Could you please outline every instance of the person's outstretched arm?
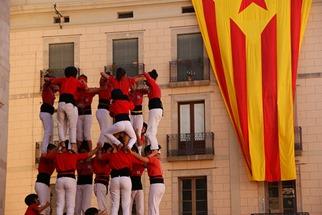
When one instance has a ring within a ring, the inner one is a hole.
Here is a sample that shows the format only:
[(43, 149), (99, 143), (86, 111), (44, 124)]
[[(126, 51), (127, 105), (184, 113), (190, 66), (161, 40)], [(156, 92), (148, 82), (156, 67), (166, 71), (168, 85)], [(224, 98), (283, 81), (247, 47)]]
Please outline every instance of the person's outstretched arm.
[(47, 203), (43, 206), (37, 207), (34, 209), (39, 213), (46, 209), (46, 208), (50, 206), (50, 203), (49, 202), (45, 202)]
[(149, 159), (146, 157), (144, 157), (135, 152), (130, 150), (130, 153), (139, 160), (144, 162), (145, 163), (149, 163)]

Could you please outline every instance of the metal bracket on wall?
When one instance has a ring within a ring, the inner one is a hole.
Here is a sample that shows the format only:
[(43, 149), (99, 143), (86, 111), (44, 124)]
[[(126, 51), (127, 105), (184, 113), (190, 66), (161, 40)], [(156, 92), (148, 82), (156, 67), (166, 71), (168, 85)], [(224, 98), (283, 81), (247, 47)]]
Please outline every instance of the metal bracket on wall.
[(56, 3), (54, 3), (53, 8), (54, 6), (55, 14), (58, 16), (54, 17), (54, 23), (60, 24), (59, 25), (59, 26), (61, 30), (63, 26), (62, 25), (63, 21), (64, 23), (64, 17), (60, 11), (58, 11)]

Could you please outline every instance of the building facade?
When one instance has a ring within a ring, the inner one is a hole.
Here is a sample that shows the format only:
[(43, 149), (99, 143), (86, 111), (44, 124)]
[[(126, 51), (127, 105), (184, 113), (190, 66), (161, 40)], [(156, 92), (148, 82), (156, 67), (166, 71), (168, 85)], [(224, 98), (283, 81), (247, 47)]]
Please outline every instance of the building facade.
[[(164, 106), (164, 115), (158, 130), (158, 139), (162, 147), (162, 159), (164, 170), (166, 189), (161, 205), (161, 215), (172, 214), (247, 215), (255, 213), (307, 211), (312, 215), (322, 214), (322, 143), (322, 43), (320, 39), (322, 32), (322, 0), (314, 0), (310, 17), (302, 48), (297, 87), (295, 124), (298, 180), (278, 183), (262, 183), (250, 181), (236, 138), (207, 58), (193, 8), (189, 0), (155, 0), (151, 1), (133, 0), (120, 1), (116, 0), (99, 0), (95, 1), (75, 0), (56, 0), (56, 12), (52, 3), (44, 0), (11, 0), (10, 59), (9, 135), (5, 215), (22, 214), (26, 207), (23, 202), (25, 195), (34, 191), (34, 184), (37, 172), (38, 146), (42, 138), (42, 126), (38, 116), (41, 102), (40, 91), (43, 73), (49, 72), (57, 76), (61, 75), (61, 69), (68, 65), (74, 65), (80, 69), (80, 73), (89, 76), (89, 86), (98, 86), (100, 72), (122, 66), (132, 75), (155, 68), (159, 73), (158, 81), (162, 89), (162, 99)], [(98, 138), (100, 129), (94, 115), (92, 134), (94, 143)], [(149, 181), (145, 174), (144, 179), (145, 196), (147, 200)], [(97, 98), (95, 98), (92, 107), (96, 110)], [(147, 108), (144, 108), (144, 116), (147, 120)], [(56, 180), (53, 175), (52, 184)]]
[(6, 187), (5, 185), (6, 181), (7, 163), (7, 150), (8, 128), (8, 116), (9, 82), (9, 1), (5, 0), (1, 1), (0, 14), (0, 123), (0, 183), (0, 190), (4, 192), (0, 192), (0, 215), (4, 214), (5, 202), (5, 192)]

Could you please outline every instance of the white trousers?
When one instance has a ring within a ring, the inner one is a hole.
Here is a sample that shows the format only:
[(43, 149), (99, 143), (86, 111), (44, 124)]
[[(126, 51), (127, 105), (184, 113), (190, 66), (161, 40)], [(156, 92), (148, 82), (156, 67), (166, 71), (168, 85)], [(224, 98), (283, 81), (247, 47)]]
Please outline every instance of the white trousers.
[(52, 141), (53, 135), (53, 119), (52, 114), (45, 112), (40, 112), (39, 116), (42, 122), (43, 126), (43, 139), (41, 147), (41, 151), (42, 153), (46, 153), (47, 152), (47, 148), (48, 144)]
[(114, 144), (116, 145), (123, 144), (112, 134), (118, 133), (123, 131), (127, 133), (129, 135), (130, 139), (128, 145), (129, 148), (133, 148), (132, 147), (136, 142), (137, 138), (131, 123), (129, 122), (131, 121), (123, 120), (125, 121), (121, 121), (117, 122), (110, 127), (106, 129), (106, 130), (104, 133), (107, 138)]
[(156, 138), (159, 122), (161, 121), (163, 110), (160, 108), (156, 108), (158, 109), (153, 109), (149, 110), (148, 129), (147, 127), (146, 136), (149, 145), (150, 143), (151, 145), (151, 149), (153, 150), (158, 149), (158, 143), (157, 136)]
[(133, 204), (135, 201), (136, 211), (136, 215), (144, 215), (144, 194), (143, 190), (133, 190), (131, 193), (131, 197), (130, 210), (130, 214), (132, 214), (132, 210)]
[(109, 112), (108, 110), (104, 109), (97, 109), (96, 113), (96, 117), (98, 121), (100, 129), (100, 134), (98, 142), (99, 143), (102, 145), (106, 142), (108, 141), (107, 137), (105, 136), (103, 132), (109, 128), (113, 123), (113, 119), (110, 117)]
[(110, 204), (110, 201), (108, 201), (108, 199), (110, 200), (108, 194), (108, 192), (107, 188), (104, 184), (100, 183), (95, 183), (94, 186), (94, 193), (96, 197), (99, 210), (102, 211), (106, 211), (109, 215), (111, 206)]
[(111, 179), (110, 184), (110, 188), (112, 203), (112, 208), (111, 215), (118, 215), (120, 200), (121, 198), (121, 203), (123, 214), (124, 215), (130, 215), (130, 208), (131, 194), (131, 190), (132, 186), (130, 177), (123, 176), (121, 177), (115, 177)]
[(148, 215), (159, 215), (159, 208), (162, 197), (165, 191), (165, 185), (162, 183), (156, 183), (150, 185), (149, 195), (148, 204)]
[(93, 188), (93, 185), (91, 184), (88, 184), (84, 185), (77, 185), (76, 197), (75, 210), (75, 215), (80, 215), (85, 214), (85, 212), (90, 206), (91, 208), (91, 200)]
[(76, 190), (76, 181), (74, 178), (66, 177), (62, 177), (57, 179), (55, 188), (56, 190), (57, 199), (56, 206), (57, 215), (63, 215), (63, 213), (65, 205), (65, 199), (66, 201), (66, 215), (74, 215), (75, 204)]
[(143, 129), (143, 124), (144, 120), (143, 119), (143, 115), (141, 114), (139, 115), (130, 115), (131, 125), (132, 123), (133, 128), (138, 135), (139, 139), (141, 137), (142, 127)]
[[(48, 202), (50, 202), (50, 187), (45, 184), (40, 182), (36, 182), (35, 185), (35, 190), (38, 196), (39, 200), (41, 206), (43, 206)], [(46, 209), (42, 211), (42, 214), (45, 215), (49, 215), (50, 213), (50, 207), (47, 207)]]
[(92, 118), (92, 115), (89, 114), (87, 115), (79, 115), (77, 121), (77, 141), (90, 140), (92, 140), (91, 137)]
[(58, 129), (58, 133), (60, 141), (64, 141), (68, 139), (66, 137), (66, 131), (68, 127), (69, 133), (69, 139), (71, 143), (76, 143), (76, 130), (77, 124), (78, 112), (77, 107), (70, 103), (60, 102), (59, 102), (57, 111)]

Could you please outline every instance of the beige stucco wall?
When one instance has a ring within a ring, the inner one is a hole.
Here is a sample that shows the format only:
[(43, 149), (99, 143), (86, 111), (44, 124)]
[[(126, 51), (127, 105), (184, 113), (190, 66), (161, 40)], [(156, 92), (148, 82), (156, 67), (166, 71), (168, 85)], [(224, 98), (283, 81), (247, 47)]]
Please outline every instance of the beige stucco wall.
[(300, 58), (299, 69), (300, 75), (297, 82), (297, 113), (298, 125), (303, 127), (303, 154), (297, 158), (300, 170), (302, 205), (303, 211), (308, 211), (314, 215), (322, 214), (322, 140), (322, 43), (321, 39), (322, 31), (322, 0), (317, 0), (313, 2), (311, 15), (309, 19), (306, 34), (303, 42), (303, 46)]
[(6, 187), (5, 184), (6, 180), (7, 158), (7, 143), (8, 133), (7, 135), (8, 129), (8, 97), (9, 91), (8, 93), (9, 81), (9, 2), (6, 0), (1, 1), (0, 14), (0, 215), (4, 215), (5, 201), (5, 193), (4, 191)]
[[(187, 176), (206, 175), (208, 182), (208, 202), (209, 214), (228, 215), (245, 215), (255, 212), (263, 212), (264, 208), (264, 184), (249, 181), (239, 148), (234, 137), (234, 133), (229, 122), (219, 90), (212, 77), (210, 84), (176, 88), (169, 88), (169, 61), (174, 60), (175, 34), (180, 32), (195, 31), (197, 24), (194, 14), (181, 14), (181, 7), (192, 4), (187, 0), (174, 0), (144, 1), (132, 0), (126, 1), (102, 0), (93, 5), (87, 1), (59, 1), (58, 6), (64, 15), (70, 16), (71, 23), (63, 25), (62, 29), (51, 22), (54, 14), (51, 4), (41, 0), (19, 1), (12, 1), (10, 45), (11, 50), (10, 101), (8, 163), (6, 202), (6, 214), (11, 215), (22, 214), (25, 209), (23, 199), (27, 193), (34, 192), (34, 183), (37, 172), (35, 166), (35, 142), (41, 141), (42, 131), (38, 113), (40, 104), (39, 83), (39, 71), (48, 65), (47, 52), (48, 43), (55, 42), (74, 41), (76, 45), (75, 63), (89, 78), (89, 86), (98, 86), (99, 73), (105, 65), (111, 64), (110, 40), (116, 36), (129, 37), (134, 34), (140, 38), (141, 58), (147, 71), (155, 67), (159, 72), (159, 82), (162, 86), (163, 100), (165, 113), (158, 131), (158, 139), (162, 145), (166, 146), (166, 134), (177, 133), (177, 101), (204, 98), (206, 107), (206, 130), (215, 132), (215, 159), (206, 161), (193, 161), (167, 162), (165, 147), (162, 156), (165, 171), (166, 191), (161, 206), (161, 215), (178, 214), (178, 177)], [(321, 144), (322, 126), (322, 74), (322, 44), (320, 38), (322, 34), (322, 1), (315, 0), (313, 6), (306, 36), (303, 45), (299, 72), (309, 74), (298, 79), (297, 115), (298, 125), (302, 126), (304, 150), (301, 157), (297, 157), (301, 171), (300, 176), (300, 207), (314, 215), (322, 214), (322, 170)], [(135, 19), (125, 20), (116, 20), (116, 12), (134, 10)], [(92, 133), (94, 143), (97, 139), (100, 130), (94, 117)], [(148, 181), (145, 177), (145, 192), (147, 195)], [(95, 110), (97, 100), (93, 105)], [(145, 119), (148, 114), (145, 109)]]

